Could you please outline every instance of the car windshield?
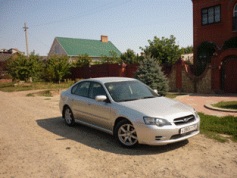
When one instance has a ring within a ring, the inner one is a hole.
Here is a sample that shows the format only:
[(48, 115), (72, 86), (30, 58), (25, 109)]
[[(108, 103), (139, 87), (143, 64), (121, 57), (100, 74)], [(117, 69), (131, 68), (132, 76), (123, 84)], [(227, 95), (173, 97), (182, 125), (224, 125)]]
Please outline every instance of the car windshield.
[(158, 94), (157, 94), (147, 86), (144, 84), (138, 81), (123, 81), (119, 82), (114, 82), (106, 83), (105, 85), (110, 94), (114, 101), (119, 102), (136, 100), (140, 99), (153, 98), (159, 96)]

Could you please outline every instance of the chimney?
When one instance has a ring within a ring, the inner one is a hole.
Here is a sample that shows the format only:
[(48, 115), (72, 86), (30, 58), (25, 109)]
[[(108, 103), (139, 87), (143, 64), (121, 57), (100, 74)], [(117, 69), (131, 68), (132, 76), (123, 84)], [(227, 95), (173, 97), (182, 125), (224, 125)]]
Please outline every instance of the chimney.
[(101, 42), (106, 43), (108, 42), (108, 36), (101, 35)]

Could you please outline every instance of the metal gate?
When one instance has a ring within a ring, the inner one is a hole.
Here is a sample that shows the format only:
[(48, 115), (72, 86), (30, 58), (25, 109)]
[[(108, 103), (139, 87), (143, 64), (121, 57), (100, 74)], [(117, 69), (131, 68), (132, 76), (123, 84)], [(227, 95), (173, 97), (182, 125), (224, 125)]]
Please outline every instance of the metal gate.
[(232, 56), (227, 58), (223, 61), (222, 68), (222, 89), (223, 89), (225, 93), (237, 93), (237, 56)]

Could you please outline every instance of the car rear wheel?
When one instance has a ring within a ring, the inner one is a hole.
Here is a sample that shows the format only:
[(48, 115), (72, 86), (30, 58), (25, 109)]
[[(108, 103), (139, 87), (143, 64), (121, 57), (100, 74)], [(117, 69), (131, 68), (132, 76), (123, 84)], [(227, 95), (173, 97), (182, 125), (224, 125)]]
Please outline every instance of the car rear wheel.
[(76, 123), (75, 122), (73, 114), (70, 108), (69, 107), (65, 107), (63, 115), (65, 121), (67, 125), (72, 126)]
[(133, 147), (137, 145), (138, 143), (138, 141), (136, 131), (132, 124), (127, 120), (122, 120), (116, 125), (115, 130), (115, 134), (116, 138), (122, 146), (129, 147)]

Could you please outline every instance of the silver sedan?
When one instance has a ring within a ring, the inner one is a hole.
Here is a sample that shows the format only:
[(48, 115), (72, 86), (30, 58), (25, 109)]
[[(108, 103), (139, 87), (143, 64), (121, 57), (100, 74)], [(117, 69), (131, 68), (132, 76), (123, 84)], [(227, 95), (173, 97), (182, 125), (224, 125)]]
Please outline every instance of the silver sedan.
[(185, 140), (199, 133), (200, 122), (200, 118), (193, 108), (177, 101), (163, 97), (143, 83), (135, 79), (119, 77), (106, 77), (102, 78), (96, 78), (81, 80), (73, 85), (65, 91), (61, 93), (60, 102), (60, 109), (67, 125), (72, 126), (77, 122), (96, 129), (106, 132), (115, 136), (116, 140), (123, 146), (132, 147), (138, 144), (157, 145), (164, 145)]

